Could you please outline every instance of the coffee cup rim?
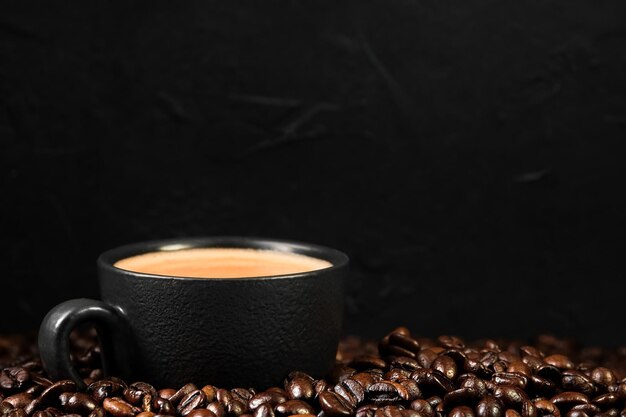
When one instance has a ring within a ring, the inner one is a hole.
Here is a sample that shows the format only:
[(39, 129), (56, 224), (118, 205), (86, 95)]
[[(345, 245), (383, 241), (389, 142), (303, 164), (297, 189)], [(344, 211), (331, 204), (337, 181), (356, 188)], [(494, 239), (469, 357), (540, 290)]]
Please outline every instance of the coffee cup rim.
[(198, 248), (239, 248), (276, 251), (299, 254), (325, 260), (331, 263), (331, 266), (306, 272), (266, 276), (244, 277), (221, 277), (211, 278), (210, 281), (235, 281), (289, 279), (303, 278), (321, 273), (327, 273), (345, 267), (349, 261), (348, 256), (341, 251), (325, 246), (297, 241), (271, 238), (239, 236), (216, 236), (214, 237), (194, 237), (151, 240), (127, 244), (103, 252), (97, 259), (98, 267), (114, 273), (143, 278), (169, 279), (187, 281), (207, 280), (206, 278), (196, 277), (174, 276), (137, 272), (115, 267), (114, 263), (122, 259), (151, 252), (170, 251)]

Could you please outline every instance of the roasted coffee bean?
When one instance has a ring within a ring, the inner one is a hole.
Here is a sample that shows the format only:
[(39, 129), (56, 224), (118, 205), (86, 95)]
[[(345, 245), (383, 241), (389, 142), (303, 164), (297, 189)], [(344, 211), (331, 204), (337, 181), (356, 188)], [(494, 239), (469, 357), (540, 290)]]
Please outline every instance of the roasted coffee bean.
[(420, 413), (424, 417), (435, 417), (435, 412), (433, 408), (429, 402), (422, 399), (418, 399), (411, 402), (410, 407), (411, 409), (416, 411)]
[(267, 403), (264, 403), (259, 406), (254, 410), (253, 415), (255, 417), (274, 417), (275, 415), (273, 407)]
[(350, 362), (349, 367), (356, 369), (357, 371), (361, 371), (374, 368), (382, 369), (386, 367), (386, 362), (381, 358), (377, 356), (371, 355), (361, 355), (357, 356)]
[(443, 404), (443, 400), (441, 397), (437, 396), (433, 396), (426, 399), (426, 401), (430, 404), (432, 408), (436, 410), (437, 407)]
[(95, 409), (100, 406), (93, 398), (87, 394), (79, 392), (71, 393), (66, 392), (59, 395), (59, 400), (61, 405), (64, 409), (66, 411), (78, 413), (89, 411), (93, 411)]
[[(171, 388), (166, 388), (159, 390), (157, 393), (158, 396), (164, 399), (171, 400), (171, 397), (177, 392), (175, 389)], [(203, 390), (204, 392), (204, 387)]]
[(27, 406), (33, 399), (32, 395), (25, 393), (18, 393), (5, 398), (2, 403), (8, 403), (14, 408), (23, 408)]
[(607, 368), (603, 367), (597, 367), (592, 371), (590, 376), (594, 383), (606, 386), (617, 383), (618, 380), (613, 371)]
[(326, 380), (322, 379), (317, 381), (316, 381), (314, 385), (314, 389), (317, 397), (320, 393), (329, 389), (330, 385)]
[(579, 392), (567, 391), (568, 392), (563, 392), (552, 397), (550, 401), (561, 409), (569, 409), (574, 406), (581, 404), (585, 404), (589, 402), (589, 398), (585, 395)]
[(173, 394), (168, 400), (174, 404), (178, 404), (179, 401), (188, 394), (198, 389), (194, 384), (190, 383), (188, 383), (182, 387)]
[(532, 375), (529, 381), (528, 387), (529, 391), (538, 396), (547, 397), (551, 397), (555, 392), (557, 387), (556, 383), (550, 380), (540, 377), (536, 375)]
[(302, 399), (307, 400), (312, 399), (315, 395), (314, 382), (312, 379), (297, 377), (288, 381), (285, 385), (285, 389), (290, 399)]
[[(219, 401), (213, 401), (206, 406), (206, 409), (210, 410), (212, 412), (217, 416), (215, 417), (226, 417), (226, 411), (225, 409)], [(268, 406), (272, 413), (270, 417), (273, 417), (273, 409), (272, 407), (268, 405)], [(256, 414), (254, 414), (255, 416), (256, 417)]]
[(577, 410), (570, 410), (566, 415), (566, 417), (590, 417), (588, 414), (583, 411)]
[(387, 372), (383, 375), (383, 380), (388, 380), (395, 381), (399, 379), (408, 378), (410, 377), (411, 373), (410, 371), (407, 371), (403, 369), (397, 368), (393, 368)]
[(25, 410), (21, 408), (16, 408), (9, 410), (5, 417), (27, 417), (27, 414)]
[(621, 402), (620, 396), (615, 393), (608, 393), (595, 397), (591, 402), (596, 405), (604, 411), (614, 407)]
[(152, 407), (155, 412), (159, 414), (171, 415), (175, 414), (176, 409), (170, 401), (159, 396), (158, 396), (152, 400)]
[(334, 385), (350, 377), (356, 373), (356, 369), (342, 365), (336, 365), (331, 371), (328, 376), (327, 381)]
[(511, 373), (515, 373), (523, 375), (527, 377), (531, 376), (532, 372), (531, 368), (525, 363), (521, 360), (516, 360), (510, 362), (507, 368), (507, 372)]
[(230, 416), (238, 417), (247, 412), (247, 407), (246, 402), (235, 399), (233, 399), (228, 406), (226, 410), (229, 416)]
[(474, 412), (471, 407), (463, 406), (458, 406), (454, 408), (453, 408), (448, 415), (450, 417), (473, 417), (475, 416)]
[(394, 357), (390, 362), (391, 368), (396, 368), (404, 370), (410, 372), (422, 367), (416, 359), (404, 356), (400, 357)]
[(583, 393), (589, 396), (594, 394), (597, 390), (592, 380), (580, 371), (574, 370), (565, 370), (562, 375), (561, 385), (565, 391), (578, 391)]
[(7, 390), (20, 389), (26, 383), (30, 380), (30, 374), (27, 370), (22, 367), (11, 367), (3, 369), (0, 373), (0, 388)]
[[(197, 390), (192, 391), (183, 397), (180, 401), (177, 406), (177, 411), (180, 415), (185, 416), (195, 409), (204, 406), (206, 403), (206, 398), (204, 394), (201, 390), (195, 389)], [(218, 401), (219, 399), (219, 389), (218, 391)], [(220, 403), (225, 404), (220, 401)]]
[[(243, 388), (232, 388), (231, 393), (235, 399), (244, 402), (248, 403), (247, 402), (254, 394), (253, 392), (247, 389)], [(205, 397), (207, 394), (204, 389), (206, 386), (201, 390), (205, 393)], [(207, 402), (209, 402), (213, 400), (211, 399), (210, 401), (208, 397), (207, 398)]]
[(335, 386), (333, 390), (353, 407), (355, 407), (364, 400), (365, 396), (365, 390), (361, 384), (356, 381), (352, 379), (348, 378)]
[(248, 406), (252, 411), (262, 404), (268, 404), (273, 407), (288, 400), (288, 396), (278, 391), (272, 391), (268, 390), (255, 395), (248, 401)]
[(504, 413), (504, 407), (501, 401), (493, 396), (487, 395), (480, 400), (476, 406), (476, 413), (477, 417), (503, 417)]
[(545, 356), (540, 350), (533, 346), (524, 345), (526, 346), (520, 346), (520, 352), (521, 352), (526, 355), (533, 356), (538, 358), (542, 358)]
[(543, 359), (545, 363), (551, 365), (560, 369), (574, 369), (575, 365), (573, 361), (570, 360), (567, 356), (559, 354), (555, 354), (548, 356)]
[(504, 405), (508, 408), (513, 408), (517, 409), (521, 408), (523, 402), (529, 399), (527, 395), (522, 389), (512, 386), (498, 386), (494, 391), (494, 396), (503, 402)]
[(550, 380), (556, 383), (560, 382), (562, 378), (562, 374), (560, 370), (556, 367), (551, 365), (541, 365), (536, 371), (537, 376)]
[(492, 377), (492, 381), (497, 385), (509, 385), (519, 387), (517, 388), (525, 389), (528, 383), (528, 379), (524, 375), (516, 373), (506, 372), (495, 372)]
[(335, 392), (325, 391), (319, 394), (319, 402), (322, 409), (327, 415), (331, 417), (340, 416), (348, 416), (352, 414), (353, 408), (340, 397)]
[(478, 390), (474, 388), (462, 388), (448, 392), (443, 398), (443, 403), (444, 409), (449, 410), (460, 405), (474, 405), (480, 398)]
[(315, 410), (311, 406), (305, 402), (301, 400), (289, 400), (279, 404), (275, 408), (275, 412), (276, 412), (285, 417), (293, 415), (306, 414), (314, 414)]
[(450, 379), (448, 378), (440, 371), (431, 369), (428, 372), (426, 380), (428, 386), (435, 390), (438, 393), (443, 393), (448, 392), (454, 389), (454, 385)]
[[(355, 412), (355, 417), (374, 417), (375, 413), (378, 408), (378, 406), (376, 405), (371, 404), (363, 406), (362, 406), (358, 408)], [(426, 416), (429, 417), (435, 417), (433, 416)]]
[(419, 364), (424, 368), (430, 368), (432, 363), (438, 356), (439, 355), (432, 350), (430, 349), (424, 349), (418, 353), (416, 359)]
[[(140, 413), (135, 417), (154, 417), (155, 415), (155, 413), (148, 411), (144, 411)], [(163, 414), (168, 414), (166, 413), (165, 413)]]
[[(229, 391), (225, 389), (218, 389), (216, 392), (216, 398), (224, 407), (227, 411), (234, 400), (233, 396), (230, 391)], [(206, 400), (206, 395), (205, 398)], [(182, 404), (182, 399), (181, 402)]]
[(402, 417), (402, 412), (401, 414), (402, 409), (396, 406), (385, 406), (377, 409), (375, 413), (375, 417)]
[(487, 391), (487, 387), (486, 382), (472, 374), (464, 374), (459, 376), (457, 381), (461, 388), (468, 388), (477, 390), (479, 396), (482, 397), (486, 395)]
[(458, 338), (459, 337), (452, 336), (442, 335), (444, 336), (439, 336), (437, 339), (438, 343), (443, 347), (449, 349), (462, 349), (466, 346), (465, 345), (462, 339)]
[(105, 398), (103, 402), (103, 406), (104, 410), (111, 414), (115, 417), (131, 417), (140, 412), (140, 410), (127, 402), (121, 398), (117, 397), (111, 397), (109, 398)]
[(534, 404), (531, 400), (525, 400), (522, 404), (522, 405), (520, 413), (523, 417), (537, 417), (538, 413), (537, 409)]
[(548, 415), (552, 415), (556, 417), (560, 417), (561, 413), (559, 409), (555, 404), (548, 400), (544, 399), (536, 399), (534, 403), (539, 412), (541, 416)]
[[(517, 411), (513, 409), (507, 409), (505, 412), (505, 417), (521, 417), (521, 414)], [(547, 417), (546, 415), (545, 417)]]
[(455, 361), (450, 357), (446, 355), (441, 355), (435, 359), (431, 365), (431, 368), (440, 372), (448, 378), (449, 380), (454, 381), (457, 375), (457, 369)]
[(599, 407), (591, 403), (577, 405), (573, 407), (572, 406), (572, 410), (579, 410), (591, 415), (595, 415), (599, 413), (601, 411)]
[[(410, 336), (410, 335), (397, 332), (394, 332), (389, 335), (389, 343), (395, 346), (400, 347), (410, 352), (413, 355), (404, 355), (415, 359), (415, 355), (420, 351), (420, 347), (419, 342)], [(395, 355), (398, 356), (403, 356), (401, 355)]]
[(422, 397), (422, 393), (417, 383), (413, 380), (409, 378), (404, 378), (402, 379), (398, 379), (396, 382), (403, 386), (406, 390), (408, 394), (408, 400), (411, 401)]
[(381, 381), (370, 386), (367, 391), (367, 398), (377, 404), (384, 404), (403, 400), (408, 400), (408, 392), (402, 385), (391, 381)]
[(350, 379), (357, 381), (363, 388), (367, 390), (370, 386), (379, 381), (379, 379), (374, 377), (371, 373), (363, 372), (359, 372), (361, 373), (354, 374)]

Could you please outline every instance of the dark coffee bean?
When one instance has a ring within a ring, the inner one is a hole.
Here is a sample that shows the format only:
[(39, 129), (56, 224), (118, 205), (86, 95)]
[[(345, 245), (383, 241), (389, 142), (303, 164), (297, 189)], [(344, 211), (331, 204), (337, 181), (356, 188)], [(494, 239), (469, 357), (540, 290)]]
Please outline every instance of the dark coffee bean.
[(176, 393), (176, 390), (172, 388), (166, 388), (159, 390), (157, 393), (158, 396), (164, 399), (170, 400), (172, 396)]
[(619, 395), (615, 393), (608, 393), (595, 397), (591, 402), (596, 405), (604, 411), (613, 407), (620, 403), (621, 400)]
[(381, 358), (377, 356), (369, 355), (361, 355), (357, 356), (350, 362), (349, 367), (356, 369), (358, 371), (362, 371), (367, 369), (376, 368), (382, 369), (386, 367), (386, 362)]
[(352, 379), (348, 378), (335, 386), (333, 391), (340, 396), (346, 401), (354, 408), (365, 399), (365, 390), (360, 383)]
[[(507, 409), (505, 412), (505, 417), (521, 417), (521, 414), (517, 411), (513, 409)], [(546, 416), (545, 416), (543, 417), (548, 417)]]
[(25, 393), (18, 393), (5, 398), (2, 403), (8, 403), (14, 408), (23, 408), (27, 406), (33, 399), (32, 395)]
[(448, 392), (454, 389), (454, 385), (450, 379), (448, 378), (440, 371), (431, 369), (427, 375), (427, 384), (432, 388), (439, 393), (443, 393)]
[(479, 361), (486, 367), (491, 367), (498, 361), (498, 357), (497, 353), (490, 351), (489, 352), (485, 352)]
[(492, 381), (497, 385), (506, 385), (517, 386), (518, 388), (525, 389), (528, 383), (528, 379), (523, 375), (518, 373), (504, 372), (495, 372), (492, 377)]
[(474, 417), (475, 415), (472, 409), (472, 408), (465, 406), (458, 406), (454, 408), (453, 408), (448, 415), (450, 417)]
[(24, 384), (30, 380), (30, 373), (25, 369), (21, 367), (11, 367), (3, 369), (0, 373), (0, 388), (7, 390), (20, 389)]
[(385, 407), (378, 408), (375, 413), (375, 417), (402, 417), (401, 409), (399, 407), (395, 406), (383, 406)]
[(585, 413), (584, 411), (576, 410), (570, 410), (566, 415), (566, 417), (590, 417), (589, 414)]
[[(414, 358), (420, 350), (420, 345), (418, 341), (413, 338), (409, 335), (398, 333), (396, 332), (389, 335), (389, 343), (395, 346), (400, 347), (412, 353), (412, 355), (404, 355), (409, 357)], [(401, 355), (395, 355), (398, 356), (403, 356)]]
[(567, 356), (559, 354), (555, 354), (548, 356), (543, 359), (545, 363), (551, 365), (560, 369), (574, 369), (575, 365), (573, 361), (570, 360)]
[(198, 389), (194, 384), (190, 383), (188, 383), (175, 392), (171, 397), (167, 399), (171, 402), (176, 405), (180, 400), (191, 392), (192, 392)]
[(540, 415), (552, 415), (556, 417), (560, 417), (560, 410), (555, 404), (548, 400), (544, 399), (538, 399), (534, 401), (535, 407), (539, 410)]
[(487, 387), (486, 382), (472, 374), (464, 374), (459, 376), (457, 381), (461, 388), (468, 388), (477, 390), (479, 396), (484, 397), (487, 392)]
[(561, 384), (564, 390), (571, 391), (576, 391), (584, 393), (586, 395), (590, 396), (595, 394), (597, 390), (592, 380), (580, 371), (574, 370), (567, 370), (563, 372), (562, 377)]
[(311, 406), (305, 402), (301, 400), (289, 400), (280, 404), (275, 407), (275, 412), (276, 412), (285, 417), (293, 415), (304, 414), (314, 414), (315, 410)]
[(618, 380), (613, 371), (607, 368), (601, 367), (597, 367), (592, 371), (590, 376), (594, 383), (606, 386), (617, 383)]
[[(365, 405), (358, 408), (355, 413), (355, 417), (374, 417), (375, 413), (378, 408), (378, 406), (371, 404), (369, 405)], [(433, 416), (427, 416), (430, 417), (435, 417)]]
[[(254, 393), (247, 389), (243, 388), (233, 388), (231, 391), (231, 395), (232, 394), (234, 399), (247, 403), (248, 400), (251, 399), (254, 394)], [(206, 397), (206, 393), (203, 386), (202, 392), (203, 391), (204, 392)], [(211, 399), (210, 401), (208, 397), (207, 398), (207, 402), (209, 402), (213, 400)]]
[(422, 393), (417, 383), (413, 380), (409, 378), (404, 378), (402, 379), (398, 379), (396, 382), (403, 386), (406, 390), (408, 394), (407, 400), (411, 401), (422, 397)]
[(175, 414), (176, 409), (170, 401), (159, 396), (158, 396), (152, 400), (152, 407), (156, 413), (161, 414), (171, 415)]
[(43, 411), (45, 411), (51, 414), (55, 417), (59, 417), (63, 415), (64, 413), (60, 410), (54, 407), (48, 407)]
[(314, 385), (314, 389), (317, 397), (321, 392), (328, 390), (330, 386), (326, 380), (323, 379), (316, 381)]
[(418, 412), (425, 417), (435, 417), (435, 412), (433, 408), (429, 402), (425, 400), (421, 399), (416, 399), (410, 403), (410, 408)]
[(477, 417), (503, 417), (504, 413), (504, 406), (500, 400), (492, 396), (488, 395), (483, 397), (478, 403), (476, 407), (476, 411)]
[(453, 381), (456, 379), (457, 373), (457, 369), (455, 361), (450, 357), (446, 355), (441, 355), (435, 359), (431, 365), (431, 369), (434, 369), (441, 372), (444, 375), (450, 380)]
[(285, 389), (290, 399), (303, 399), (308, 400), (313, 398), (315, 394), (315, 390), (313, 384), (313, 380), (306, 378), (297, 377), (288, 381), (285, 385)]
[(54, 417), (54, 415), (53, 414), (49, 412), (44, 410), (39, 410), (41, 411), (37, 411), (32, 414), (32, 417)]
[[(225, 389), (218, 389), (216, 392), (216, 398), (224, 407), (227, 411), (234, 400), (232, 395), (231, 392)], [(205, 395), (205, 399), (206, 401), (206, 397)], [(182, 399), (181, 402), (182, 404)]]
[(491, 370), (482, 363), (476, 360), (468, 359), (465, 363), (463, 369), (466, 372), (471, 373), (480, 378), (490, 378), (494, 371)]
[[(201, 407), (206, 404), (206, 398), (204, 394), (201, 390), (196, 389), (186, 395), (182, 398), (177, 406), (177, 411), (180, 415), (185, 416), (193, 410)], [(219, 396), (219, 389), (218, 394)]]
[(370, 386), (367, 391), (367, 398), (377, 404), (382, 404), (394, 402), (402, 400), (408, 400), (408, 391), (401, 385), (391, 381), (381, 381)]
[(393, 368), (387, 372), (383, 375), (383, 380), (388, 380), (395, 381), (399, 379), (406, 378), (410, 377), (411, 373), (411, 372), (398, 368)]
[(517, 409), (521, 408), (523, 402), (529, 399), (527, 395), (521, 388), (510, 386), (498, 386), (494, 391), (494, 396), (503, 402), (504, 405), (508, 408), (513, 408)]
[(441, 397), (437, 396), (433, 396), (426, 399), (426, 401), (430, 404), (432, 408), (436, 410), (437, 407), (443, 404), (443, 400)]
[(336, 365), (331, 371), (328, 376), (328, 382), (334, 385), (350, 377), (356, 373), (356, 369), (342, 365)]
[(537, 417), (538, 415), (538, 411), (534, 404), (531, 400), (525, 400), (522, 404), (522, 405), (520, 413), (523, 417)]
[(529, 381), (528, 387), (529, 391), (533, 393), (537, 396), (547, 397), (551, 397), (555, 392), (557, 387), (556, 383), (550, 380), (540, 377), (536, 375), (532, 375)]
[(525, 363), (521, 360), (518, 360), (510, 362), (507, 368), (507, 372), (513, 373), (517, 373), (523, 375), (527, 377), (531, 376), (532, 372), (531, 368)]
[(430, 368), (432, 363), (438, 356), (439, 355), (430, 349), (424, 349), (418, 353), (416, 359), (419, 364), (424, 368)]
[(254, 410), (253, 415), (255, 417), (274, 417), (275, 415), (273, 407), (269, 404), (265, 403), (260, 405)]
[(319, 394), (319, 402), (322, 409), (327, 415), (331, 417), (340, 416), (348, 416), (352, 414), (353, 408), (348, 404), (339, 396), (335, 392), (325, 391)]
[(587, 403), (589, 404), (583, 404), (572, 407), (572, 410), (579, 410), (591, 415), (595, 415), (599, 413), (601, 411), (599, 407), (591, 403)]
[(9, 410), (5, 417), (27, 417), (27, 414), (25, 410), (20, 408), (16, 408)]
[[(111, 378), (112, 379), (105, 379), (98, 381), (94, 382), (87, 387), (87, 391), (96, 401), (101, 402), (105, 399), (104, 398), (121, 395), (126, 388), (126, 384), (116, 378), (115, 379)], [(74, 383), (71, 381), (65, 381), (68, 383)], [(73, 391), (70, 388), (65, 391)]]
[[(226, 417), (226, 411), (222, 405), (219, 401), (213, 401), (206, 406), (206, 409), (210, 410), (212, 412), (217, 416), (215, 417)], [(270, 406), (268, 406), (271, 411), (272, 415), (269, 417), (273, 417), (273, 408)]]
[[(148, 411), (144, 411), (136, 415), (136, 417), (154, 417), (155, 415), (155, 413)], [(165, 412), (164, 414), (166, 414)]]
[[(214, 402), (217, 397), (217, 388), (216, 388), (212, 385), (204, 385), (201, 390), (204, 395), (208, 404), (209, 403)], [(250, 401), (250, 398), (246, 399)]]
[(556, 383), (560, 382), (562, 378), (562, 374), (560, 370), (556, 367), (551, 365), (541, 365), (536, 371), (537, 376), (550, 380)]
[[(53, 404), (58, 400), (60, 394), (66, 392), (72, 392), (76, 391), (77, 387), (73, 381), (69, 380), (63, 380), (55, 383), (49, 386), (41, 392), (37, 400), (36, 408)], [(94, 398), (99, 402), (102, 401), (97, 398)]]
[(456, 390), (451, 391), (444, 395), (443, 399), (443, 403), (444, 409), (449, 410), (460, 405), (472, 405), (476, 403), (480, 398), (478, 390), (474, 388), (461, 388)]
[(103, 402), (103, 407), (105, 411), (106, 411), (115, 417), (131, 417), (140, 412), (140, 410), (122, 399), (118, 397), (112, 397), (108, 398), (105, 398)]
[(78, 392), (73, 393), (63, 393), (59, 395), (59, 400), (61, 405), (64, 409), (66, 411), (79, 413), (87, 411), (92, 411), (99, 406), (98, 402), (93, 399), (90, 395), (84, 393)]
[(463, 349), (465, 346), (463, 340), (457, 337), (444, 335), (445, 336), (439, 336), (437, 340), (439, 344), (445, 348), (452, 349)]
[(375, 378), (371, 373), (363, 372), (359, 372), (361, 373), (354, 374), (350, 379), (357, 381), (363, 388), (367, 390), (370, 386), (379, 381), (379, 379)]
[(272, 391), (268, 390), (255, 395), (248, 401), (248, 407), (253, 410), (262, 404), (268, 404), (273, 407), (288, 400), (287, 396), (278, 391)]
[(230, 403), (227, 408), (227, 412), (229, 416), (230, 416), (238, 417), (247, 412), (247, 406), (245, 402), (237, 399), (233, 399)]
[(390, 362), (390, 366), (393, 368), (398, 368), (410, 372), (415, 370), (421, 368), (420, 363), (415, 359), (404, 356), (399, 357), (394, 357)]

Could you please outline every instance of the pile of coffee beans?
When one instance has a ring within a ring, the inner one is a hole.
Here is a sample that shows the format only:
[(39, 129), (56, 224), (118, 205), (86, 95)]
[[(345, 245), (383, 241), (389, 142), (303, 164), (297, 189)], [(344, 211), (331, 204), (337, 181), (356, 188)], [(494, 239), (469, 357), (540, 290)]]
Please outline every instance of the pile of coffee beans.
[(570, 341), (544, 336), (529, 344), (511, 341), (489, 340), (469, 344), (457, 337), (441, 336), (435, 340), (415, 337), (403, 326), (385, 336), (378, 344), (353, 338), (344, 339), (340, 345), (336, 365), (324, 379), (317, 379), (296, 370), (287, 375), (281, 386), (262, 390), (249, 387), (226, 389), (209, 385), (199, 386), (189, 383), (181, 387), (155, 387), (146, 382), (129, 382), (113, 377), (104, 377), (99, 367), (99, 349), (94, 331), (83, 331), (72, 336), (72, 359), (89, 386), (81, 392), (72, 380), (50, 381), (42, 368), (31, 337), (0, 337), (0, 417), (109, 417), (159, 417), (172, 416), (195, 417), (285, 417), (299, 415), (306, 417), (548, 417), (626, 416), (626, 349), (608, 350), (580, 347)]

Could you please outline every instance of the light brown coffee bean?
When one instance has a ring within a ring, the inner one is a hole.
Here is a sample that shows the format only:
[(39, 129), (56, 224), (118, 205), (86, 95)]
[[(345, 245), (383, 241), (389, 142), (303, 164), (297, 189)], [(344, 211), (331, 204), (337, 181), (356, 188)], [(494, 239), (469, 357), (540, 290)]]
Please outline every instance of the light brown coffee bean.
[(311, 406), (305, 402), (301, 400), (289, 400), (279, 404), (275, 407), (275, 411), (281, 415), (285, 416), (305, 414), (314, 414), (315, 410)]
[(115, 417), (132, 417), (140, 412), (139, 408), (134, 407), (130, 404), (121, 398), (117, 397), (112, 397), (108, 398), (104, 398), (103, 405), (104, 410), (111, 414)]
[(322, 409), (327, 415), (331, 417), (348, 416), (352, 414), (353, 408), (340, 397), (335, 392), (325, 391), (319, 394), (319, 402)]

